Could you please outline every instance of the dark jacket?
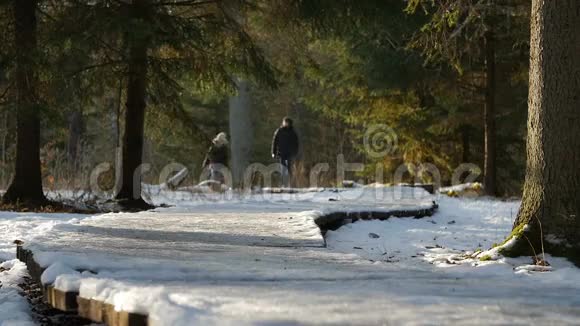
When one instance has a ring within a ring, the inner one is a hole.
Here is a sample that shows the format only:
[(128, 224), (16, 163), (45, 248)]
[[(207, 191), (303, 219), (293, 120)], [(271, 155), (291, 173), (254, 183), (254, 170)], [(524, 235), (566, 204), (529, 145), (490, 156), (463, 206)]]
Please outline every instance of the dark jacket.
[(211, 164), (221, 164), (226, 166), (228, 162), (228, 157), (229, 149), (227, 145), (223, 145), (219, 146), (213, 143), (209, 149), (209, 150), (203, 163), (203, 168)]
[(290, 159), (294, 158), (298, 153), (299, 146), (299, 142), (298, 137), (293, 127), (290, 126), (286, 127), (282, 127), (278, 128), (274, 134), (272, 144), (272, 154), (278, 157)]

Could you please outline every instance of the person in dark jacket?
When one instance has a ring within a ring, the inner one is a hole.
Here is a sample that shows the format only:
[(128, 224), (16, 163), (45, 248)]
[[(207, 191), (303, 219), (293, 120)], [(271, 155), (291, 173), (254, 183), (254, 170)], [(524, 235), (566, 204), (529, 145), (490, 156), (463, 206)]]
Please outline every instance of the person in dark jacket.
[(282, 122), (282, 125), (274, 133), (272, 144), (272, 158), (278, 158), (284, 168), (282, 172), (283, 181), (286, 186), (289, 186), (289, 179), (292, 173), (292, 163), (298, 153), (299, 145), (298, 137), (293, 127), (293, 122), (291, 118), (285, 117)]
[(205, 168), (209, 166), (210, 172), (210, 179), (215, 181), (224, 182), (223, 177), (219, 171), (223, 167), (227, 166), (228, 162), (228, 156), (229, 150), (228, 146), (227, 133), (221, 132), (212, 140), (212, 144), (209, 149), (205, 159), (202, 167)]

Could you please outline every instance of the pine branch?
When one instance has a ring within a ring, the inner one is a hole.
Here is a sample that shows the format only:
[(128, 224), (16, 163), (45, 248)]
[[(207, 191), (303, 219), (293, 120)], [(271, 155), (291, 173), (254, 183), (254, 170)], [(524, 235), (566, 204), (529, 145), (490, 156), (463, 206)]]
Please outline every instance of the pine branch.
[(125, 61), (119, 60), (115, 60), (113, 61), (109, 61), (95, 64), (86, 66), (78, 70), (67, 75), (67, 77), (72, 77), (87, 71), (112, 65), (119, 64), (123, 63)]
[(14, 82), (11, 82), (2, 93), (1, 95), (0, 93), (0, 100), (4, 100), (5, 97), (14, 84)]
[(152, 5), (157, 6), (198, 6), (210, 4), (214, 4), (218, 2), (217, 0), (193, 0), (189, 1), (186, 0), (182, 1), (173, 1), (159, 2)]

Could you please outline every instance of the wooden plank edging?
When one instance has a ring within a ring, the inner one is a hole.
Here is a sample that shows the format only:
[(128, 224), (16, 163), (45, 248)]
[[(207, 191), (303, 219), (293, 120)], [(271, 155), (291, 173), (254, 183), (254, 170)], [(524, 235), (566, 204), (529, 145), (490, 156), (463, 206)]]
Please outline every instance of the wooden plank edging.
[(131, 313), (124, 311), (117, 311), (114, 306), (97, 300), (83, 298), (77, 295), (78, 309), (78, 314), (82, 317), (100, 323), (104, 323), (108, 325), (131, 326), (145, 326), (149, 324), (147, 315)]
[(97, 323), (104, 323), (110, 326), (145, 326), (149, 325), (148, 316), (141, 314), (122, 311), (116, 311), (114, 306), (97, 300), (83, 298), (79, 296), (79, 292), (57, 290), (53, 285), (42, 285), (41, 276), (45, 269), (40, 266), (34, 259), (34, 255), (30, 250), (22, 248), (19, 244), (16, 250), (16, 255), (19, 260), (26, 264), (30, 275), (33, 281), (42, 286), (44, 301), (54, 308), (66, 312), (76, 313), (81, 317), (85, 318)]
[(427, 208), (407, 209), (384, 211), (374, 211), (370, 210), (364, 211), (340, 212), (340, 211), (325, 214), (315, 219), (315, 222), (320, 229), (323, 236), (325, 235), (328, 230), (336, 230), (342, 226), (349, 223), (355, 222), (359, 220), (385, 220), (394, 217), (407, 217), (416, 219), (431, 216), (434, 214), (438, 207), (438, 206), (434, 201), (431, 206)]

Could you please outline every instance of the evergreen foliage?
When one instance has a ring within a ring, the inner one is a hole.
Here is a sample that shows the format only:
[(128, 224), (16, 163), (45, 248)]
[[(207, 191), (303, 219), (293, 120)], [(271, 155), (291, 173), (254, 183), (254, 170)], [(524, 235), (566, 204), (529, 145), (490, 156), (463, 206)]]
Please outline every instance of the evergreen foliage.
[[(293, 116), (301, 139), (300, 178), (306, 186), (309, 169), (317, 163), (330, 163), (331, 169), (321, 181), (332, 185), (335, 179), (333, 168), (340, 153), (349, 161), (366, 163), (366, 170), (350, 177), (389, 183), (400, 165), (420, 166), (410, 171), (423, 181), (433, 181), (421, 164), (433, 164), (441, 170), (443, 183), (450, 183), (453, 171), (462, 163), (472, 163), (484, 169), (484, 143), (485, 62), (482, 39), (492, 27), (496, 42), (496, 90), (497, 180), (500, 195), (519, 195), (523, 178), (528, 63), (529, 9), (526, 1), (400, 1), (218, 0), (214, 1), (162, 0), (38, 1), (38, 50), (35, 54), (41, 104), (41, 172), (45, 189), (86, 188), (89, 171), (102, 162), (115, 163), (126, 132), (130, 77), (135, 70), (134, 48), (144, 49), (146, 65), (144, 103), (143, 162), (152, 164), (151, 172), (143, 175), (143, 182), (158, 183), (158, 173), (167, 163), (180, 162), (192, 171), (188, 184), (197, 184), (202, 157), (215, 133), (228, 130), (227, 97), (236, 92), (233, 80), (240, 77), (253, 82), (254, 162), (270, 163), (269, 142), (283, 115)], [(0, 50), (0, 165), (2, 188), (6, 188), (12, 176), (16, 150), (16, 94), (14, 89), (15, 57), (11, 1), (0, 2), (0, 35), (5, 45)], [(384, 157), (369, 156), (363, 141), (370, 126), (386, 125), (396, 132), (397, 148)], [(115, 183), (114, 170), (100, 179), (111, 190)], [(377, 165), (385, 170), (384, 180), (374, 180)], [(415, 181), (414, 175), (404, 181)]]

